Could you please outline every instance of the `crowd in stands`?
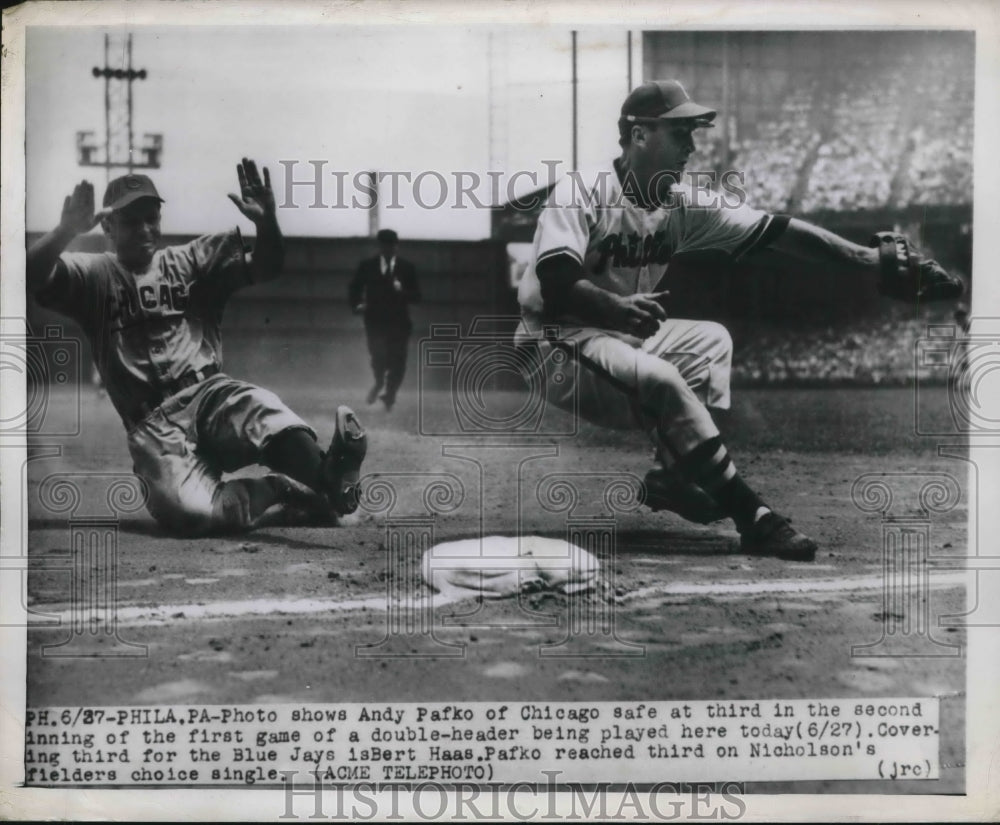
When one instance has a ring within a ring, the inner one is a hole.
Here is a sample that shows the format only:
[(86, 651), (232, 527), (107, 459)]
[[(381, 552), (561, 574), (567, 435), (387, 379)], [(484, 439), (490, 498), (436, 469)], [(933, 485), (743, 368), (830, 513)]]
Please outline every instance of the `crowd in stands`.
[[(748, 203), (760, 209), (806, 216), (830, 211), (901, 210), (911, 206), (971, 205), (974, 93), (972, 54), (930, 35), (924, 40), (882, 41), (879, 48), (842, 48), (850, 41), (838, 41), (836, 54), (816, 54), (815, 64), (790, 70), (784, 97), (762, 104), (756, 99), (740, 112), (739, 77), (731, 101), (721, 109), (716, 128), (697, 133), (698, 150), (689, 163), (688, 169), (743, 172)], [(930, 383), (943, 380), (941, 371), (917, 365), (917, 342), (928, 336), (928, 324), (953, 324), (953, 305), (935, 305), (915, 314), (912, 307), (893, 304), (879, 314), (829, 326), (772, 326), (760, 321), (729, 322), (734, 341), (733, 384), (740, 386), (911, 386), (917, 381)], [(920, 236), (911, 216), (899, 219), (902, 230)], [(961, 264), (940, 258), (949, 267)]]
[(783, 102), (779, 116), (758, 126), (755, 137), (734, 142), (734, 168), (744, 172), (748, 201), (758, 208), (777, 211), (785, 211), (795, 189), (798, 176), (808, 155), (819, 144), (821, 137), (810, 115), (819, 89), (819, 81), (815, 81), (797, 89)]
[(702, 130), (698, 133), (695, 141), (696, 147), (688, 162), (687, 168), (690, 172), (694, 171), (698, 175), (691, 175), (691, 181), (697, 185), (713, 189), (718, 188), (714, 180), (710, 184), (704, 176), (709, 173), (716, 176), (716, 180), (725, 165), (725, 150), (721, 130), (716, 128)]
[(972, 196), (973, 84), (962, 80), (962, 74), (954, 54), (933, 54), (924, 60), (924, 70), (915, 76), (918, 81), (914, 92), (921, 102), (912, 137), (913, 145), (908, 174), (901, 185), (896, 205), (917, 204), (946, 204), (969, 203)]
[(808, 187), (798, 208), (805, 213), (822, 210), (871, 209), (888, 204), (893, 179), (901, 159), (910, 117), (909, 107), (904, 105), (908, 95), (909, 73), (912, 69), (912, 55), (903, 54), (890, 70), (881, 70), (874, 55), (860, 56), (848, 65), (840, 76), (840, 86), (833, 96), (826, 138), (819, 147), (816, 161), (809, 176)]
[(933, 204), (967, 204), (972, 198), (973, 89), (969, 56), (953, 51), (931, 54), (904, 52), (855, 56), (836, 73), (817, 69), (814, 75), (796, 78), (794, 86), (770, 117), (757, 116), (754, 123), (739, 124), (727, 153), (718, 133), (705, 135), (692, 168), (720, 168), (728, 156), (730, 167), (744, 173), (748, 201), (757, 208), (806, 214), (827, 210), (837, 211)]
[(732, 329), (735, 345), (733, 364), (733, 384), (739, 386), (805, 386), (816, 385), (911, 386), (915, 380), (926, 382), (942, 378), (943, 373), (918, 366), (915, 356), (917, 341), (928, 336), (928, 324), (953, 323), (949, 307), (939, 311), (934, 319), (913, 317), (912, 313), (896, 310), (881, 318), (862, 320), (834, 327), (793, 330), (783, 327), (769, 329), (758, 324)]
[(917, 146), (914, 150), (910, 164), (910, 173), (903, 185), (894, 205), (920, 204), (924, 205), (970, 203), (972, 198), (972, 166), (971, 162), (972, 130), (972, 121), (957, 123), (946, 135), (930, 137), (922, 127), (918, 128)]

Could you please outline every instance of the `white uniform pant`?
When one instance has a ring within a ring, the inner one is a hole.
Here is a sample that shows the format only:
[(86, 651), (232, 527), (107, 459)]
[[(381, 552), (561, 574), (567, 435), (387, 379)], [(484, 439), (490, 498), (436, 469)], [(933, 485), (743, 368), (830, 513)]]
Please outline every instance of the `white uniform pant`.
[(577, 411), (582, 418), (600, 426), (617, 429), (640, 428), (651, 433), (659, 453), (674, 456), (686, 454), (697, 445), (719, 434), (707, 407), (729, 409), (732, 340), (726, 328), (714, 322), (673, 319), (663, 321), (654, 335), (645, 340), (610, 330), (565, 325), (546, 327), (554, 332), (546, 335), (541, 325), (527, 319), (522, 322), (515, 337), (516, 343), (538, 345), (543, 358), (550, 356), (554, 347), (569, 353), (577, 365), (568, 381), (565, 372), (546, 371), (547, 376), (561, 375), (559, 381), (546, 381), (547, 402), (569, 411)]

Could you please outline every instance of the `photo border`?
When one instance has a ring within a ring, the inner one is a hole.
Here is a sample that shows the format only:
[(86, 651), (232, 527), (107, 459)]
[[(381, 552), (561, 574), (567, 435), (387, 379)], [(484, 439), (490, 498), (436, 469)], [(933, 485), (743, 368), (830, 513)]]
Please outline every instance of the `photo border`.
[[(972, 315), (997, 315), (1000, 280), (993, 272), (988, 246), (1000, 222), (1000, 166), (992, 148), (1000, 145), (1000, 14), (988, 0), (949, 3), (876, 0), (848, 4), (836, 2), (777, 2), (736, 6), (717, 1), (672, 3), (666, 15), (661, 3), (637, 0), (617, 10), (597, 2), (444, 2), (282, 2), (280, 23), (276, 23), (271, 2), (95, 2), (29, 3), (4, 11), (2, 183), (0, 198), (3, 255), (0, 294), (5, 318), (24, 318), (24, 60), (25, 26), (194, 25), (425, 25), (462, 23), (471, 26), (509, 25), (515, 16), (519, 25), (587, 26), (614, 25), (639, 31), (669, 25), (687, 29), (756, 29), (943, 28), (976, 30), (974, 265), (976, 292)], [(164, 794), (141, 790), (49, 790), (18, 787), (23, 751), (17, 731), (24, 723), (26, 630), (8, 626), (23, 617), (19, 576), (4, 568), (0, 575), (0, 632), (7, 665), (0, 689), (3, 734), (0, 738), (0, 784), (5, 818), (50, 818), (178, 819), (195, 818), (257, 819), (268, 809), (278, 818), (284, 806), (282, 790), (171, 792), (169, 810), (160, 809)], [(995, 698), (1000, 679), (1000, 636), (995, 628), (968, 628), (968, 674), (966, 795), (962, 797), (841, 795), (746, 796), (746, 820), (781, 819), (837, 821), (858, 817), (888, 821), (929, 820), (986, 820), (997, 816), (1000, 804), (1000, 733)], [(21, 483), (26, 451), (16, 446), (1, 449), (3, 549), (19, 552), (27, 532)], [(998, 490), (996, 450), (978, 450), (971, 456), (981, 471), (981, 502), (990, 501), (989, 489)], [(0, 418), (24, 399), (23, 376), (0, 375)], [(977, 533), (988, 544), (1000, 533), (998, 508), (981, 507), (975, 530), (969, 530), (970, 546)]]

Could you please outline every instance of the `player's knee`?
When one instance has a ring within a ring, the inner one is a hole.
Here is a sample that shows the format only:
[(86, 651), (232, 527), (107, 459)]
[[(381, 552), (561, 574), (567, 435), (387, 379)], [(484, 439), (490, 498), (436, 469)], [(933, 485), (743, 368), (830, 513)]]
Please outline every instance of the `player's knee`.
[(149, 512), (164, 529), (175, 535), (192, 537), (214, 534), (226, 534), (244, 532), (252, 527), (255, 509), (254, 497), (248, 480), (236, 479), (218, 483), (213, 489), (202, 485), (197, 490), (181, 489), (151, 497), (148, 503)]
[(704, 322), (699, 331), (704, 335), (711, 360), (717, 363), (721, 362), (730, 363), (732, 358), (733, 344), (731, 336), (727, 328), (721, 324), (714, 322)]
[(687, 383), (675, 365), (657, 358), (643, 359), (638, 365), (638, 390), (641, 403), (654, 403), (658, 408), (664, 400), (672, 398), (678, 394), (687, 390)]
[(207, 495), (202, 500), (174, 495), (166, 496), (151, 496), (146, 508), (160, 526), (170, 533), (180, 536), (198, 536), (212, 532), (215, 520), (211, 498)]

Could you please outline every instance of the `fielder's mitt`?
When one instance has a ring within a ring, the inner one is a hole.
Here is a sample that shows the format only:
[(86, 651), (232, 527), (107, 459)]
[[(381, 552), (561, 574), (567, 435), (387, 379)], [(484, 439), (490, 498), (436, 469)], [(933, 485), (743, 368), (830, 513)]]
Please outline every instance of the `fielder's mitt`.
[(879, 290), (881, 294), (912, 303), (958, 299), (963, 293), (965, 286), (962, 280), (947, 273), (936, 261), (925, 257), (903, 235), (890, 232), (879, 232), (871, 238), (870, 247), (878, 247), (880, 267)]

